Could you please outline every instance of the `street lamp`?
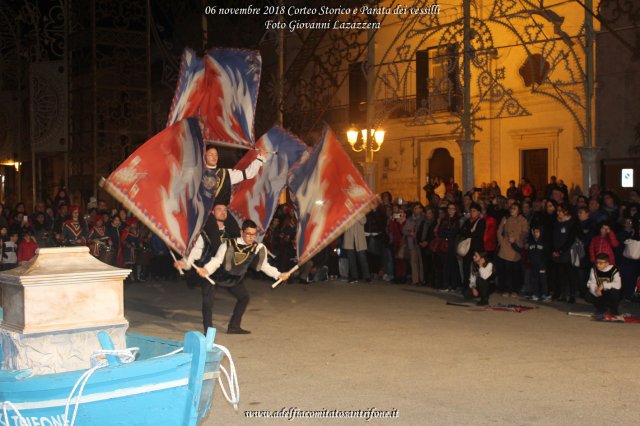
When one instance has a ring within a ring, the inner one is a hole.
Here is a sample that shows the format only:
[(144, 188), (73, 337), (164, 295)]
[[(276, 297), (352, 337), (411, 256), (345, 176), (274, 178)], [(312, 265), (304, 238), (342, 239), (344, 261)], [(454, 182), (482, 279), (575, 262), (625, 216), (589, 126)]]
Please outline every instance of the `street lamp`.
[(364, 179), (371, 190), (376, 191), (375, 178), (375, 164), (373, 160), (374, 153), (380, 150), (384, 141), (385, 131), (373, 129), (369, 129), (369, 133), (365, 127), (365, 129), (357, 130), (353, 128), (347, 131), (347, 141), (349, 142), (351, 149), (355, 152), (360, 152), (364, 151), (365, 155), (365, 160), (363, 164)]
[[(380, 150), (384, 141), (385, 131), (372, 129), (369, 130), (370, 139), (367, 134), (367, 129), (357, 130), (353, 128), (347, 131), (347, 140), (354, 152), (360, 152), (365, 151), (365, 162), (369, 163), (373, 162), (373, 155)], [(361, 142), (358, 148), (356, 145), (359, 140)]]

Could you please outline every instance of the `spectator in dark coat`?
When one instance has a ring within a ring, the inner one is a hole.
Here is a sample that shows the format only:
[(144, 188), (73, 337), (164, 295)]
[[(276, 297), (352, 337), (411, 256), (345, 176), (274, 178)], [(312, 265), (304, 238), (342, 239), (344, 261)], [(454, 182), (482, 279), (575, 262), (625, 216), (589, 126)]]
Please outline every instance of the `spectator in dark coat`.
[(576, 238), (576, 226), (575, 221), (571, 216), (568, 208), (566, 204), (560, 204), (557, 208), (557, 218), (554, 224), (551, 244), (552, 248), (553, 286), (555, 298), (561, 301), (566, 301), (574, 304), (577, 285), (571, 261), (571, 255), (570, 250)]
[(473, 260), (473, 254), (476, 252), (485, 252), (484, 243), (485, 221), (481, 217), (481, 206), (474, 202), (470, 204), (469, 211), (470, 217), (465, 221), (460, 230), (459, 235), (459, 242), (467, 238), (471, 238), (470, 248), (466, 255), (462, 258), (463, 274), (463, 288), (469, 288), (469, 281), (471, 264)]

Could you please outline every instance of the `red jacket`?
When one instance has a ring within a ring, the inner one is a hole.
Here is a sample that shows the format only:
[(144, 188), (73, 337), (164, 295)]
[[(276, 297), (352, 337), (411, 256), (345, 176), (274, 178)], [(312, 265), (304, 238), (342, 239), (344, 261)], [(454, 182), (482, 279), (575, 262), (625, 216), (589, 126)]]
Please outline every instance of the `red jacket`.
[(496, 250), (497, 246), (497, 224), (496, 219), (488, 215), (484, 215), (483, 218), (485, 221), (484, 246), (485, 250), (492, 252)]
[(619, 243), (616, 236), (614, 232), (610, 231), (605, 237), (598, 235), (593, 238), (589, 247), (589, 255), (591, 263), (595, 263), (596, 254), (605, 253), (609, 255), (610, 259), (610, 264), (615, 265), (615, 259), (613, 249), (619, 246)]
[(32, 239), (28, 242), (25, 240), (23, 240), (19, 243), (17, 252), (18, 262), (28, 261), (32, 259), (35, 255), (36, 250), (38, 247), (37, 243)]

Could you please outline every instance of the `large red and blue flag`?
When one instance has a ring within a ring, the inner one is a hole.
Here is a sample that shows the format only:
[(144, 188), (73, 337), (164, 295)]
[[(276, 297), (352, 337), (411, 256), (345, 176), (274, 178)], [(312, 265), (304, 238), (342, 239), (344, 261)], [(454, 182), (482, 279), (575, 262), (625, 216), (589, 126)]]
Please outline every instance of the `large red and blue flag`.
[(172, 248), (185, 257), (193, 246), (213, 206), (214, 198), (212, 194), (214, 188), (204, 174), (204, 144), (197, 118), (186, 118), (178, 121), (165, 129), (141, 146), (114, 171), (108, 178), (101, 181), (101, 186)]
[(370, 189), (342, 147), (331, 129), (326, 128), (321, 141), (313, 150), (308, 160), (293, 171), (290, 177), (289, 186), (299, 220), (296, 245), (298, 256), (298, 264), (303, 264), (340, 235), (350, 226), (378, 204), (379, 199)]
[(214, 48), (209, 50), (203, 58), (197, 57), (192, 50), (186, 49), (183, 55), (179, 80), (169, 116), (168, 125), (189, 117), (196, 117), (200, 120), (201, 128), (205, 141), (221, 145), (252, 147), (255, 141), (254, 121), (261, 71), (261, 58), (258, 51), (222, 48)]
[(203, 135), (206, 141), (222, 144), (250, 147), (255, 144), (254, 127), (254, 119), (261, 73), (261, 57), (258, 51), (235, 49), (213, 48), (206, 53), (205, 60), (205, 69), (207, 89), (200, 106), (200, 116), (203, 126)]
[(198, 57), (192, 49), (186, 48), (183, 53), (181, 61), (178, 83), (174, 96), (167, 123), (167, 127), (185, 118), (197, 116), (201, 102), (206, 92), (205, 69), (204, 60)]
[[(258, 226), (258, 234), (261, 241), (278, 205), (278, 201), (286, 185), (289, 174), (308, 156), (308, 146), (294, 135), (279, 127), (273, 127), (256, 142), (256, 147), (272, 153), (254, 179), (242, 181), (234, 187), (229, 209), (236, 220), (240, 223), (247, 219), (253, 220)], [(237, 169), (244, 169), (257, 157), (257, 151), (251, 150), (241, 159), (235, 167)]]

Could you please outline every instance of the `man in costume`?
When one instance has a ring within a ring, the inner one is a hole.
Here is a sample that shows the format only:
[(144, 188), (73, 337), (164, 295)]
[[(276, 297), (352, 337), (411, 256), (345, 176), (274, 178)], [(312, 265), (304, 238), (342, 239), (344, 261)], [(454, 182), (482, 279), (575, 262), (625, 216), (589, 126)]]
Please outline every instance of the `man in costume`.
[(120, 236), (121, 250), (123, 257), (124, 267), (133, 269), (130, 278), (135, 282), (143, 282), (144, 280), (142, 276), (140, 265), (138, 263), (137, 250), (141, 245), (141, 238), (139, 228), (138, 219), (134, 218), (126, 218), (126, 226), (122, 231)]
[(94, 225), (89, 234), (88, 239), (90, 247), (91, 253), (94, 257), (99, 258), (100, 256), (111, 244), (109, 237), (106, 233), (106, 229), (104, 225), (103, 215), (97, 215), (94, 220)]
[(217, 165), (219, 157), (217, 148), (213, 145), (207, 145), (205, 153), (205, 166), (203, 176), (203, 182), (204, 196), (208, 198), (214, 197), (216, 203), (228, 205), (230, 201), (232, 186), (246, 179), (250, 179), (256, 176), (266, 158), (267, 152), (258, 149), (258, 157), (244, 170), (220, 168)]
[[(215, 254), (220, 246), (228, 240), (240, 236), (240, 230), (236, 222), (233, 218), (228, 216), (226, 205), (216, 203), (203, 229), (187, 259), (179, 260), (174, 264), (177, 268), (189, 270), (192, 264), (198, 267), (201, 267), (208, 263)], [(188, 280), (192, 279), (198, 285), (200, 285), (202, 293), (202, 307), (203, 323), (205, 334), (209, 327), (213, 327), (212, 318), (213, 303), (215, 286), (211, 285), (207, 280), (203, 278), (194, 271), (192, 271), (194, 277), (187, 277)]]
[(287, 280), (291, 274), (287, 272), (282, 273), (266, 262), (267, 252), (265, 245), (256, 242), (257, 232), (257, 224), (250, 220), (245, 220), (242, 225), (241, 236), (227, 241), (219, 247), (214, 257), (202, 267), (195, 266), (196, 270), (201, 277), (210, 276), (216, 283), (216, 287), (224, 287), (237, 299), (227, 332), (229, 334), (247, 334), (251, 332), (241, 328), (242, 317), (248, 305), (250, 299), (248, 291), (242, 281), (250, 265), (257, 271), (261, 271), (274, 279)]
[(120, 262), (122, 256), (120, 238), (121, 230), (121, 219), (117, 214), (112, 216), (110, 223), (106, 225), (106, 234), (109, 238), (114, 255), (111, 260), (113, 261), (112, 266), (121, 266), (123, 262)]

